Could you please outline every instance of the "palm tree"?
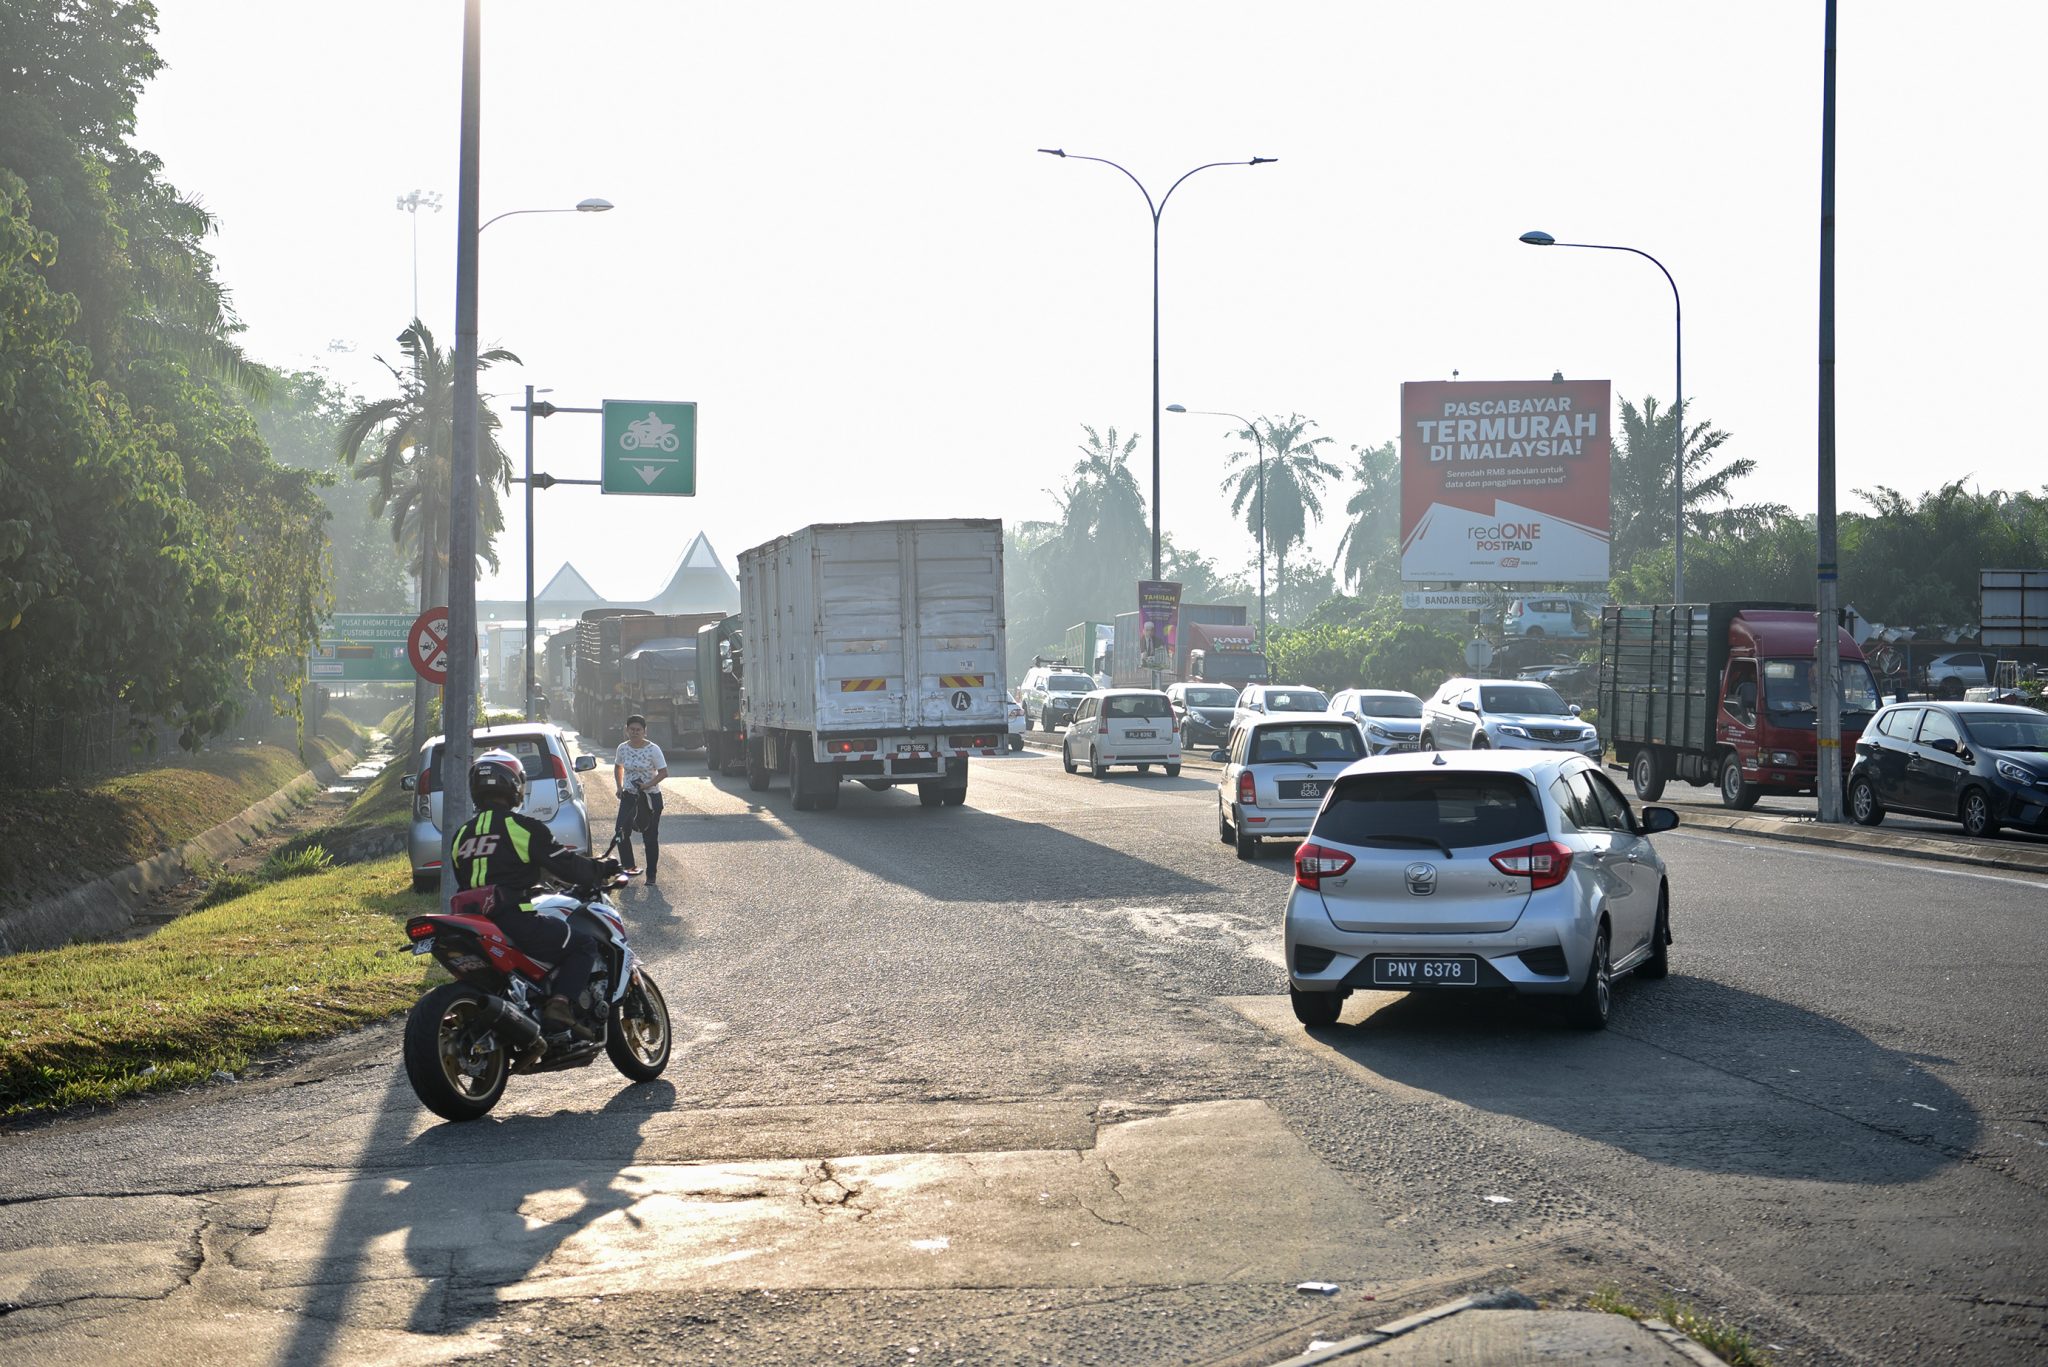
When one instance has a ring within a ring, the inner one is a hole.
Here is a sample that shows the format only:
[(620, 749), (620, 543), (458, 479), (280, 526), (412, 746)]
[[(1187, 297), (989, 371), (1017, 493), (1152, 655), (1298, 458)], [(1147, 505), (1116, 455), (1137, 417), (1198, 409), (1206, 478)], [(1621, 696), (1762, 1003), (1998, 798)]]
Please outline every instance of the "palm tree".
[(1351, 446), (1356, 486), (1344, 509), (1351, 521), (1339, 544), (1336, 559), (1344, 584), (1355, 589), (1376, 569), (1384, 566), (1387, 556), (1398, 547), (1400, 527), (1400, 492), (1399, 459), (1395, 444), (1390, 440), (1377, 447)]
[[(1340, 468), (1316, 454), (1316, 449), (1333, 441), (1329, 436), (1307, 437), (1314, 421), (1293, 413), (1284, 422), (1266, 418), (1254, 420), (1263, 432), (1242, 428), (1230, 435), (1256, 442), (1263, 436), (1264, 464), (1257, 449), (1232, 452), (1228, 462), (1237, 469), (1222, 482), (1222, 490), (1233, 493), (1232, 512), (1242, 516), (1255, 537), (1263, 521), (1266, 544), (1277, 559), (1277, 580), (1284, 592), (1279, 612), (1284, 616), (1288, 553), (1304, 541), (1311, 522), (1319, 522), (1322, 515), (1321, 490), (1328, 481), (1343, 474)], [(1260, 472), (1263, 467), (1265, 489), (1260, 489)]]
[[(1617, 573), (1631, 565), (1640, 554), (1671, 544), (1673, 492), (1673, 415), (1661, 409), (1653, 396), (1646, 396), (1640, 409), (1624, 397), (1621, 401), (1621, 423), (1612, 457), (1612, 550)], [(1737, 458), (1715, 470), (1708, 470), (1729, 435), (1704, 421), (1689, 427), (1684, 434), (1684, 517), (1688, 538), (1713, 528), (1754, 529), (1789, 510), (1776, 504), (1713, 506), (1730, 502), (1732, 484), (1754, 472), (1756, 460)]]
[(1117, 429), (1109, 426), (1104, 437), (1092, 426), (1082, 424), (1088, 440), (1077, 448), (1083, 457), (1073, 466), (1073, 479), (1064, 490), (1054, 495), (1061, 507), (1063, 540), (1098, 540), (1118, 544), (1134, 536), (1146, 536), (1145, 500), (1127, 463), (1140, 438), (1135, 434), (1120, 443)]
[[(398, 338), (411, 366), (408, 371), (379, 358), (401, 388), (398, 396), (365, 403), (346, 416), (338, 435), (339, 457), (360, 479), (377, 481), (370, 501), (373, 517), (390, 517), (393, 541), (408, 553), (412, 573), (419, 578), (422, 608), (439, 603), (446, 597), (449, 502), (452, 480), (454, 357), (436, 346), (427, 327), (417, 319)], [(509, 490), (511, 460), (496, 439), (500, 424), (496, 414), (480, 402), (478, 416), (478, 557), (494, 570), (499, 566), (492, 544), (504, 525), (500, 492)], [(519, 363), (519, 357), (501, 348), (479, 354), (478, 370), (500, 361)]]

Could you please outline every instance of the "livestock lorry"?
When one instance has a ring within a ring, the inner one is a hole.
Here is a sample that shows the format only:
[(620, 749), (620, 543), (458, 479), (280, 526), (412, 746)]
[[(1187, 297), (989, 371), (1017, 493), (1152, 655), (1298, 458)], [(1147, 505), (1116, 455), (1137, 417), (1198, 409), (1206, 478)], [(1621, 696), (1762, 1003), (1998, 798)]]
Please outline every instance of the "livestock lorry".
[(748, 786), (763, 792), (777, 773), (788, 775), (792, 803), (799, 812), (836, 807), (842, 780), (855, 780), (874, 790), (913, 784), (924, 807), (965, 802), (971, 756), (995, 756), (1007, 739), (1002, 525), (997, 519), (918, 519), (810, 526), (740, 553), (741, 628), (747, 651), (743, 719)]
[(698, 700), (702, 710), (706, 767), (716, 774), (743, 763), (745, 734), (743, 712), (743, 633), (739, 614), (732, 614), (698, 628), (696, 659)]
[[(1818, 633), (1814, 608), (1790, 603), (1718, 602), (1670, 605), (1609, 605), (1601, 609), (1596, 721), (1604, 745), (1629, 772), (1638, 797), (1655, 801), (1670, 778), (1719, 787), (1724, 806), (1747, 810), (1765, 793), (1812, 793), (1817, 781), (1815, 661)], [(1880, 700), (1868, 666), (1851, 634), (1837, 626), (1835, 634), (1840, 669), (1841, 765), (1846, 779), (1847, 760)]]
[(655, 614), (643, 610), (597, 609), (585, 613), (579, 623), (575, 683), (575, 723), (580, 734), (596, 744), (610, 744), (623, 738), (624, 718), (635, 713), (647, 717), (649, 738), (666, 750), (690, 749), (702, 744), (701, 710), (698, 703), (695, 655), (698, 628), (721, 617), (719, 613)]
[(1235, 604), (1181, 604), (1172, 666), (1155, 671), (1145, 665), (1140, 649), (1139, 613), (1133, 612), (1117, 616), (1112, 648), (1112, 680), (1115, 687), (1153, 687), (1178, 682), (1202, 681), (1241, 686), (1268, 680), (1267, 658), (1258, 648), (1256, 628), (1247, 624), (1247, 609)]

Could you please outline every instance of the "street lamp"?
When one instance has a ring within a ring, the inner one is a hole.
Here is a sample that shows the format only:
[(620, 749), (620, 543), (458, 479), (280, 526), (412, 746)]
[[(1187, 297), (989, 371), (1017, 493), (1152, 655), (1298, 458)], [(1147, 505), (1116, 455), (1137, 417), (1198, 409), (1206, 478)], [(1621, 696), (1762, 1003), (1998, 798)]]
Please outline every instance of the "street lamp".
[(1244, 424), (1257, 443), (1259, 467), (1258, 478), (1258, 499), (1259, 515), (1258, 538), (1259, 610), (1260, 619), (1258, 637), (1260, 653), (1264, 654), (1266, 649), (1267, 605), (1265, 564), (1266, 560), (1266, 493), (1265, 460), (1262, 437), (1255, 424), (1241, 415), (1232, 412), (1212, 410), (1188, 410), (1180, 405), (1168, 405), (1165, 412), (1229, 417)]
[[(536, 660), (535, 544), (533, 495), (536, 487), (549, 488), (555, 481), (543, 475), (537, 482), (533, 468), (533, 423), (535, 418), (550, 416), (558, 409), (545, 401), (535, 402), (533, 386), (527, 386), (524, 409), (525, 445), (524, 497), (526, 590), (525, 597), (525, 666), (524, 716), (533, 721), (537, 711)], [(593, 197), (583, 199), (571, 208), (540, 208), (505, 211), (484, 222), (478, 229), (478, 233), (500, 219), (520, 214), (577, 212), (598, 213), (610, 211), (614, 206), (609, 200)]]
[(1550, 233), (1531, 230), (1521, 235), (1520, 242), (1536, 246), (1560, 246), (1629, 252), (1651, 261), (1664, 275), (1672, 290), (1674, 299), (1675, 369), (1673, 416), (1674, 436), (1673, 472), (1674, 476), (1674, 552), (1673, 603), (1684, 602), (1683, 552), (1684, 534), (1683, 505), (1684, 479), (1683, 457), (1682, 310), (1678, 288), (1669, 271), (1651, 254), (1633, 247), (1598, 244), (1557, 242)]
[(413, 298), (413, 316), (416, 320), (419, 315), (418, 288), (418, 254), (417, 217), (422, 208), (433, 213), (441, 210), (443, 197), (441, 192), (416, 188), (396, 198), (396, 208), (401, 211), (408, 212), (412, 220)]
[(1222, 161), (1200, 165), (1185, 173), (1155, 202), (1145, 184), (1126, 168), (1108, 159), (1069, 153), (1057, 148), (1039, 148), (1039, 152), (1061, 158), (1099, 162), (1113, 167), (1131, 179), (1145, 198), (1153, 224), (1152, 391), (1153, 430), (1152, 443), (1152, 579), (1162, 578), (1160, 501), (1161, 495), (1161, 473), (1159, 350), (1159, 226), (1166, 204), (1174, 190), (1193, 174), (1212, 167), (1241, 165), (1254, 166), (1276, 162), (1276, 158), (1254, 157), (1244, 161)]

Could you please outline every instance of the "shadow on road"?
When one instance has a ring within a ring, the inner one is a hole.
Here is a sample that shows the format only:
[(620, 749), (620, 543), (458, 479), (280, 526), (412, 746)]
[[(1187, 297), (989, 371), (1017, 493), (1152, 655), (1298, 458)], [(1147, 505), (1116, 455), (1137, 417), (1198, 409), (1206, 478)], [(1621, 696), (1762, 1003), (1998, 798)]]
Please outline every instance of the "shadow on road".
[(1675, 976), (1660, 983), (1625, 980), (1617, 986), (1615, 1016), (1608, 1031), (1592, 1035), (1570, 1027), (1551, 1001), (1502, 995), (1360, 994), (1377, 1006), (1361, 1023), (1316, 1031), (1317, 1038), (1368, 1070), (1412, 1088), (1622, 1149), (1656, 1163), (1703, 1172), (1869, 1184), (1918, 1182), (1956, 1161), (1977, 1142), (1977, 1115), (1962, 1097), (1922, 1068), (1917, 1056), (1887, 1049), (1849, 1026), (1788, 1003), (1699, 978)]

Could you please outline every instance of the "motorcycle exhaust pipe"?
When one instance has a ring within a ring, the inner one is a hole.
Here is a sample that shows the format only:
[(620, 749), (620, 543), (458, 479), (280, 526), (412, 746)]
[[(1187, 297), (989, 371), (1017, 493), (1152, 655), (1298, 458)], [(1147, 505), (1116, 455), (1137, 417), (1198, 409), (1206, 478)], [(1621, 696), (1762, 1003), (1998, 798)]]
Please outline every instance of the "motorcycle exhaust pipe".
[(481, 1013), (486, 1024), (494, 1029), (502, 1029), (519, 1049), (529, 1047), (541, 1039), (543, 1030), (539, 1021), (513, 1003), (497, 997), (488, 997)]

